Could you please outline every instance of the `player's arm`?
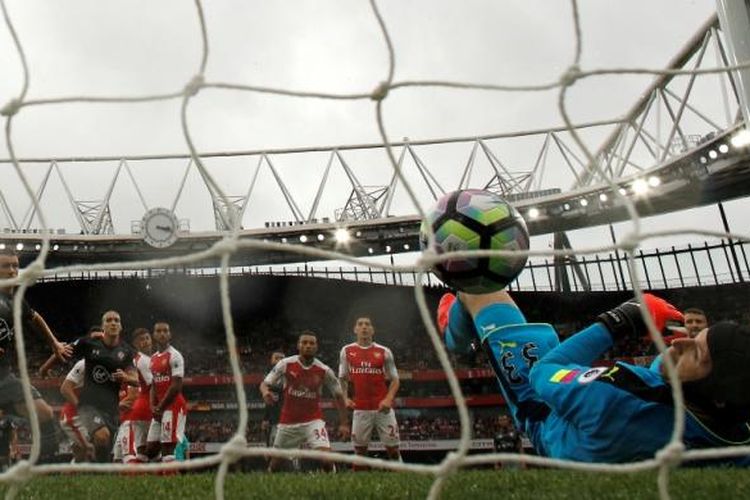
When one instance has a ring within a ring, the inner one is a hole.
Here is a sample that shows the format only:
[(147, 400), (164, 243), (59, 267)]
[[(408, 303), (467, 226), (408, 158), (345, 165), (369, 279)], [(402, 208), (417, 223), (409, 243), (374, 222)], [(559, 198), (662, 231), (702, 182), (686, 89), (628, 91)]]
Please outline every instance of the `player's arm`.
[(58, 364), (58, 358), (56, 354), (52, 354), (41, 366), (38, 370), (38, 376), (43, 378), (46, 377), (51, 369)]
[(72, 347), (57, 340), (57, 339), (44, 319), (40, 314), (35, 311), (31, 311), (30, 323), (35, 331), (46, 339), (54, 354), (58, 359), (59, 361), (63, 362), (70, 358), (72, 351)]
[(113, 374), (113, 380), (120, 383), (124, 383), (130, 386), (138, 386), (138, 379), (136, 370), (134, 366), (125, 368), (125, 370), (121, 369), (116, 370)]
[(354, 409), (354, 401), (349, 398), (349, 366), (346, 354), (346, 347), (342, 348), (340, 353), (339, 374), (339, 381), (342, 392), (347, 408)]
[(270, 388), (269, 384), (265, 380), (260, 383), (259, 388), (262, 397), (266, 405), (272, 406), (276, 404), (276, 398), (274, 398), (273, 393)]
[[(599, 315), (596, 323), (577, 333), (544, 356), (541, 362), (551, 363), (559, 365), (574, 364), (589, 366), (605, 352), (610, 349), (616, 339), (640, 337), (648, 332), (639, 304), (634, 299)], [(683, 316), (679, 311), (666, 301), (651, 294), (644, 294), (644, 300), (646, 308), (658, 331), (662, 331), (666, 325), (667, 321), (683, 321)]]
[(339, 415), (339, 424), (338, 431), (340, 439), (345, 440), (351, 435), (351, 428), (349, 422), (349, 415), (347, 409), (346, 399), (342, 391), (340, 382), (339, 381), (331, 369), (329, 368), (325, 374), (325, 383), (334, 398), (334, 403)]
[(75, 391), (75, 384), (70, 379), (66, 378), (63, 382), (60, 387), (60, 392), (64, 399), (75, 406), (78, 406), (79, 401)]
[(265, 403), (270, 406), (277, 404), (277, 399), (270, 387), (275, 387), (283, 384), (283, 376), (285, 369), (286, 363), (284, 359), (283, 359), (277, 363), (266, 376), (259, 386), (260, 393)]
[(81, 387), (84, 381), (85, 371), (85, 361), (80, 359), (67, 374), (60, 388), (60, 391), (65, 400), (76, 406), (78, 405), (78, 397), (76, 393), (76, 388)]
[[(85, 355), (86, 345), (89, 337), (80, 337), (66, 346), (70, 348), (71, 359), (80, 359)], [(60, 359), (56, 354), (52, 354), (39, 369), (39, 377), (46, 377), (50, 370), (60, 363)]]
[(118, 406), (120, 410), (128, 410), (132, 409), (134, 403), (138, 396), (138, 388), (133, 386), (128, 386), (126, 396), (119, 401)]
[(173, 375), (170, 385), (163, 399), (156, 406), (153, 410), (154, 413), (161, 415), (165, 409), (169, 407), (172, 403), (178, 394), (182, 393), (183, 381), (183, 377), (177, 377)]
[(156, 384), (152, 384), (150, 388), (149, 395), (149, 399), (150, 405), (152, 412), (157, 407), (158, 401), (158, 400), (156, 392)]
[(391, 349), (386, 349), (385, 354), (385, 372), (390, 381), (389, 384), (388, 391), (385, 397), (379, 404), (378, 410), (382, 412), (387, 412), (393, 407), (393, 401), (400, 386), (400, 380)]

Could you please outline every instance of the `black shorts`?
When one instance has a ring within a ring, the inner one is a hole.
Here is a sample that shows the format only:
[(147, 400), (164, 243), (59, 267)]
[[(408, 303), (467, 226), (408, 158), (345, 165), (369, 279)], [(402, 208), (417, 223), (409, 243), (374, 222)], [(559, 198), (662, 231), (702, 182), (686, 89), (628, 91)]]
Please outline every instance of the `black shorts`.
[(103, 427), (107, 427), (110, 433), (111, 438), (115, 438), (119, 425), (119, 419), (117, 415), (103, 410), (91, 405), (82, 405), (78, 407), (78, 416), (81, 429), (89, 440), (94, 433)]
[[(13, 415), (17, 414), (15, 407), (18, 403), (23, 404), (24, 400), (22, 381), (9, 371), (5, 376), (0, 376), (0, 408), (5, 412)], [(31, 386), (32, 399), (42, 399), (41, 395), (35, 387)]]

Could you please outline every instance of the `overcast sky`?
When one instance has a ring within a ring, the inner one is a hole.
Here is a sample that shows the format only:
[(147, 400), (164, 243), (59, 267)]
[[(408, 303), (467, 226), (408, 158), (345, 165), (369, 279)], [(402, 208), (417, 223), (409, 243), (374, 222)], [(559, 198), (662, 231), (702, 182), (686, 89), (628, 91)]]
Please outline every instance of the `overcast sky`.
[[(29, 99), (69, 96), (135, 96), (179, 91), (199, 69), (202, 41), (195, 6), (189, 1), (130, 2), (5, 0), (30, 66)], [(204, 4), (210, 51), (205, 78), (211, 82), (238, 83), (294, 90), (349, 94), (371, 92), (388, 74), (387, 49), (368, 1), (329, 1), (261, 2), (213, 0)], [(378, 1), (396, 54), (395, 81), (422, 79), (515, 85), (554, 83), (573, 61), (575, 42), (570, 1), (556, 0), (477, 1)], [(373, 102), (306, 99), (208, 88), (189, 103), (189, 127), (197, 148), (202, 152), (267, 149), (380, 142)], [(13, 121), (13, 142), (18, 157), (119, 156), (189, 152), (180, 127), (179, 99), (147, 104), (70, 104), (27, 107)], [(385, 126), (391, 140), (474, 136), (555, 127), (563, 123), (556, 106), (557, 92), (505, 92), (410, 88), (393, 91), (385, 103)], [(581, 0), (582, 69), (625, 67), (663, 68), (715, 9), (714, 0)], [(579, 123), (622, 117), (653, 78), (649, 75), (592, 78), (575, 84), (568, 101), (573, 120)], [(275, 166), (306, 215), (328, 158), (328, 153), (273, 156)], [(171, 206), (187, 162), (177, 160), (132, 162), (131, 167), (149, 206)], [(118, 162), (60, 164), (76, 199), (102, 199)], [(468, 144), (420, 148), (419, 154), (447, 190), (455, 188), (472, 146)], [(245, 221), (246, 227), (261, 226), (264, 220), (288, 220), (290, 216), (267, 170), (261, 173)], [(258, 160), (257, 156), (205, 162), (229, 195), (245, 195)], [(194, 170), (177, 207), (178, 216), (190, 219), (193, 230), (212, 229), (211, 201)], [(6, 26), (0, 27), (0, 104), (18, 95), (22, 82), (22, 67)], [(144, 211), (128, 178), (122, 173), (111, 202), (116, 231), (127, 233)], [(385, 185), (392, 171), (381, 151), (344, 153), (346, 160), (365, 185)], [(51, 226), (78, 230), (59, 180), (52, 178), (42, 203)], [(539, 138), (527, 142), (501, 141), (494, 143), (498, 156), (512, 168), (528, 170), (538, 151)], [(29, 204), (10, 165), (0, 164), (0, 187), (18, 219)], [(350, 190), (340, 169), (333, 172), (318, 216), (330, 216), (345, 203)], [(719, 224), (714, 206), (687, 217), (672, 217), (667, 224), (673, 227), (705, 220), (707, 224)], [(547, 173), (545, 187), (569, 188), (573, 180), (562, 166)], [(24, 170), (36, 188), (48, 164), (27, 165)], [(591, 130), (585, 136), (592, 151), (597, 149), (607, 130)], [(395, 207), (400, 214), (414, 212), (402, 191)], [(592, 231), (572, 234), (573, 243), (589, 241)], [(739, 220), (740, 204), (727, 204), (731, 220)], [(7, 157), (4, 137), (0, 156)], [(418, 190), (428, 204), (424, 187)]]

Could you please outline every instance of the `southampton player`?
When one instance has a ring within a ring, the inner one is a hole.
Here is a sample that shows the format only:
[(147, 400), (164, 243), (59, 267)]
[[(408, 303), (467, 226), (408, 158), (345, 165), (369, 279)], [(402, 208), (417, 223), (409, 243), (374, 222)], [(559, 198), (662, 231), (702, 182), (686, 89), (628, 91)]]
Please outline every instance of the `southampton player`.
[[(315, 358), (318, 349), (317, 338), (313, 332), (305, 331), (298, 337), (298, 355), (287, 357), (278, 362), (260, 385), (260, 391), (266, 404), (271, 405), (277, 404), (276, 398), (270, 388), (276, 386), (283, 386), (283, 403), (273, 447), (282, 449), (297, 448), (304, 444), (314, 450), (331, 451), (320, 402), (323, 385), (334, 395), (334, 401), (339, 414), (339, 434), (342, 439), (346, 439), (350, 432), (345, 400), (339, 382), (331, 368)], [(275, 472), (282, 463), (283, 458), (273, 457), (269, 463), (268, 472)], [(333, 464), (323, 461), (323, 467), (328, 470), (333, 470)]]
[(154, 458), (161, 452), (162, 462), (171, 462), (175, 460), (174, 450), (176, 446), (183, 438), (185, 431), (187, 406), (182, 390), (185, 367), (184, 359), (180, 352), (171, 345), (171, 333), (169, 324), (165, 322), (156, 322), (153, 328), (153, 338), (157, 351), (152, 355), (150, 364), (153, 380), (151, 388), (151, 405), (153, 416), (148, 434), (148, 456)]
[[(446, 345), (453, 351), (467, 351), (474, 338), (479, 341), (487, 353), (504, 397), (519, 428), (525, 432), (540, 455), (589, 462), (626, 462), (651, 458), (668, 443), (674, 427), (674, 407), (670, 385), (665, 373), (621, 362), (611, 367), (591, 367), (612, 346), (614, 341), (624, 337), (637, 338), (647, 333), (639, 305), (635, 302), (627, 302), (597, 317), (598, 321), (561, 343), (551, 325), (529, 323), (506, 291), (482, 295), (459, 294), (459, 300), (447, 293), (438, 307), (438, 324), (445, 337)], [(684, 442), (689, 449), (750, 444), (750, 391), (750, 328), (724, 321), (705, 329), (694, 338), (676, 339), (667, 351), (682, 383), (686, 408)], [(668, 321), (682, 321), (682, 314), (667, 302), (646, 293), (645, 304), (658, 330), (663, 330)], [(736, 464), (744, 459), (731, 459)]]
[(144, 328), (136, 328), (131, 335), (131, 343), (137, 351), (134, 360), (138, 381), (138, 387), (129, 386), (125, 388), (127, 392), (125, 398), (121, 398), (120, 407), (125, 410), (121, 415), (120, 428), (118, 432), (117, 443), (121, 452), (121, 460), (125, 463), (143, 463), (148, 462), (147, 451), (147, 436), (152, 418), (150, 402), (150, 393), (152, 381), (152, 374), (150, 368), (150, 355), (152, 351), (152, 341), (150, 332)]
[[(12, 373), (11, 364), (15, 356), (15, 328), (13, 314), (13, 298), (15, 291), (15, 286), (0, 288), (0, 409), (6, 415), (14, 415), (28, 417), (21, 381)], [(53, 410), (43, 399), (35, 388), (31, 387), (32, 397), (41, 428), (41, 457), (46, 460), (57, 451), (57, 440), (56, 423)], [(32, 309), (24, 300), (21, 304), (21, 319), (24, 324), (24, 330), (30, 329), (45, 338), (55, 354), (62, 362), (70, 356), (71, 348), (58, 341), (41, 315)], [(11, 279), (18, 277), (19, 263), (18, 257), (13, 250), (7, 248), (0, 251), (0, 280)], [(0, 461), (8, 459), (6, 450), (0, 450)]]
[[(357, 318), (353, 329), (357, 341), (343, 347), (340, 354), (339, 376), (348, 407), (353, 409), (352, 430), (351, 436), (355, 451), (359, 455), (366, 455), (374, 427), (380, 440), (384, 444), (389, 460), (400, 460), (399, 447), (399, 434), (398, 425), (393, 408), (393, 402), (400, 383), (392, 352), (388, 348), (372, 341), (375, 331), (371, 318), (364, 316)], [(350, 381), (353, 386), (354, 398), (348, 399), (348, 388)]]
[(85, 377), (79, 400), (78, 413), (81, 427), (85, 432), (85, 437), (93, 444), (95, 451), (95, 459), (99, 462), (109, 461), (113, 438), (119, 426), (118, 415), (119, 392), (122, 384), (137, 385), (137, 378), (133, 364), (134, 350), (121, 339), (122, 326), (119, 312), (111, 310), (104, 313), (102, 317), (103, 339), (81, 338), (74, 343), (74, 357), (85, 359)]

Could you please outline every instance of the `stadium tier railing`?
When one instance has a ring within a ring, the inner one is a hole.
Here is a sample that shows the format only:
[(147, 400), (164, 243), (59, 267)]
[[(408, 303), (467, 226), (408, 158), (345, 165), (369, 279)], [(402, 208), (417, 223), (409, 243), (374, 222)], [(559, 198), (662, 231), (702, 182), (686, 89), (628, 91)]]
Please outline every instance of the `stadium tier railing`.
[[(634, 258), (642, 274), (638, 281), (638, 287), (646, 289), (669, 289), (745, 282), (750, 280), (750, 242), (722, 240), (716, 243), (705, 242), (701, 245), (672, 246), (665, 249), (638, 250)], [(616, 291), (633, 289), (633, 279), (630, 274), (626, 256), (616, 250), (605, 255), (582, 256), (575, 261), (569, 260), (561, 264), (550, 260), (530, 261), (523, 272), (508, 288), (512, 291), (559, 291), (555, 279), (555, 269), (562, 265), (568, 277), (572, 291)], [(303, 263), (276, 266), (230, 267), (228, 274), (232, 276), (253, 276), (304, 277), (412, 287), (418, 284), (418, 273), (370, 267), (364, 265), (347, 267), (324, 264)], [(120, 271), (61, 273), (41, 278), (40, 282), (112, 279), (150, 279), (177, 274), (200, 277), (216, 277), (222, 273), (219, 268), (183, 268), (179, 269), (153, 269)], [(430, 274), (425, 274), (421, 285), (428, 287), (443, 287), (443, 283)], [(587, 283), (582, 283), (576, 271), (576, 265), (585, 278)]]

